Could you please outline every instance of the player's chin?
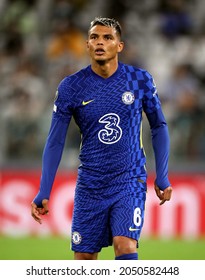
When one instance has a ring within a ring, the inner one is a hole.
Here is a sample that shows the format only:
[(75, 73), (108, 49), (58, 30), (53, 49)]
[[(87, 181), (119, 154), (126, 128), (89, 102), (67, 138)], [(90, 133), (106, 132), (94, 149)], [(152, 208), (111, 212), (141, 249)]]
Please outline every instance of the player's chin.
[(103, 65), (106, 63), (106, 59), (102, 58), (96, 58), (95, 60), (98, 64)]

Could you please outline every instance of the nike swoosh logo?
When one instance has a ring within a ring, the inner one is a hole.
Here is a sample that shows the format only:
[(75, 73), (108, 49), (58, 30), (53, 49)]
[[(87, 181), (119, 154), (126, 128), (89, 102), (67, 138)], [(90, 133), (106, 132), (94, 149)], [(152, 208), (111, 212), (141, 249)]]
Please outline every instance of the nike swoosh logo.
[(129, 231), (136, 231), (140, 229), (129, 227)]
[(94, 101), (94, 98), (93, 100), (83, 101), (82, 104), (84, 106)]

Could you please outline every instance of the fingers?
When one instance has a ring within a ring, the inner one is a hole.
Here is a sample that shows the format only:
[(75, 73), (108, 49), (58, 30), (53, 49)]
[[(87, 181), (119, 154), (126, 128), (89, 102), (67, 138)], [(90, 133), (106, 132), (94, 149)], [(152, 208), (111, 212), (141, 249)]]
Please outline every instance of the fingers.
[(48, 200), (47, 199), (43, 199), (42, 202), (43, 207), (41, 208), (42, 207), (37, 207), (37, 206), (33, 201), (31, 204), (31, 215), (34, 219), (36, 221), (40, 224), (42, 224), (42, 220), (41, 215), (44, 215), (49, 213), (48, 202)]
[(42, 202), (43, 207), (44, 211), (43, 215), (46, 214), (50, 213), (49, 212), (48, 204), (48, 200), (47, 199), (43, 199)]
[(40, 224), (42, 223), (42, 219), (41, 218), (39, 209), (38, 209), (36, 204), (33, 202), (31, 204), (31, 215), (34, 219), (36, 221)]
[(164, 199), (165, 201), (163, 203), (166, 201), (169, 201), (171, 199), (172, 193), (172, 187), (171, 186), (167, 187), (164, 191)]
[(163, 200), (164, 197), (163, 194), (157, 185), (155, 184), (154, 188), (155, 187), (156, 196), (157, 195), (160, 200)]
[(166, 199), (162, 199), (160, 203), (159, 204), (159, 205), (163, 205), (166, 201)]
[(163, 190), (165, 191), (161, 191), (157, 185), (155, 183), (155, 191), (157, 196), (158, 196), (161, 201), (160, 200), (160, 205), (163, 205), (165, 202), (170, 200), (171, 199), (172, 191), (172, 187), (170, 186), (165, 189)]

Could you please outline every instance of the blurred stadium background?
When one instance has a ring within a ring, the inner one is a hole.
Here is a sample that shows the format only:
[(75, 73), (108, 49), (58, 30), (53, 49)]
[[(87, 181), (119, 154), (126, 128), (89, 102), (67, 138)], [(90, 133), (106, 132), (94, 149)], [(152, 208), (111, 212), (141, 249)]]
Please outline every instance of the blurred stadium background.
[[(173, 200), (162, 208), (158, 204), (152, 185), (154, 166), (148, 123), (144, 120), (143, 140), (147, 156), (147, 167), (149, 171), (147, 209), (140, 250), (143, 259), (205, 259), (205, 52), (205, 6), (203, 0), (126, 0), (2, 0), (0, 4), (0, 166), (0, 259), (72, 259), (69, 248), (70, 227), (80, 139), (77, 128), (72, 120), (70, 127), (63, 156), (50, 202), (51, 213), (42, 226), (36, 225), (30, 216), (30, 203), (37, 191), (40, 178), (41, 156), (49, 127), (55, 93), (58, 84), (63, 77), (87, 65), (90, 62), (85, 50), (85, 42), (90, 21), (96, 16), (114, 17), (119, 20), (124, 31), (123, 37), (126, 47), (120, 58), (123, 62), (146, 68), (154, 76), (167, 120), (171, 137), (170, 178), (174, 188)], [(102, 259), (113, 259), (113, 252), (105, 249)]]

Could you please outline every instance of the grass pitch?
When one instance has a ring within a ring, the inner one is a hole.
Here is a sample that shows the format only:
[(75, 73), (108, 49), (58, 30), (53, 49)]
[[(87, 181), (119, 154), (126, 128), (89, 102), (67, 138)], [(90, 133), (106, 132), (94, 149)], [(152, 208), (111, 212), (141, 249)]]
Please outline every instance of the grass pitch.
[[(73, 253), (70, 249), (70, 241), (68, 238), (56, 236), (48, 237), (28, 237), (14, 238), (6, 236), (0, 236), (0, 260), (73, 260)], [(139, 259), (144, 260), (205, 260), (205, 239), (195, 240), (188, 240), (176, 239), (172, 240), (150, 239), (141, 239), (138, 251), (139, 255)], [(109, 247), (103, 249), (99, 254), (99, 260), (113, 260), (114, 258), (113, 247)]]

